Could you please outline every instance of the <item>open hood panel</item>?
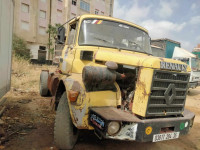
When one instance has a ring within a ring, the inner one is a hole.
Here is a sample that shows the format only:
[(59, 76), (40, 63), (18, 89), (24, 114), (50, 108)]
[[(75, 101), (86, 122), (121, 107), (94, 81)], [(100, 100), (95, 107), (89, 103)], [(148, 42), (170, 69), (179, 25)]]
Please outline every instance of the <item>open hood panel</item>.
[[(102, 61), (111, 61), (115, 62), (119, 64), (129, 65), (143, 67), (149, 68), (160, 69), (160, 63), (162, 62), (166, 62), (180, 64), (185, 64), (183, 62), (171, 59), (163, 58), (159, 57), (155, 57), (149, 56), (145, 54), (134, 52), (128, 52), (124, 50), (122, 50), (118, 52), (116, 51), (98, 50), (95, 56), (95, 60)], [(187, 69), (188, 70), (190, 70), (189, 65)]]

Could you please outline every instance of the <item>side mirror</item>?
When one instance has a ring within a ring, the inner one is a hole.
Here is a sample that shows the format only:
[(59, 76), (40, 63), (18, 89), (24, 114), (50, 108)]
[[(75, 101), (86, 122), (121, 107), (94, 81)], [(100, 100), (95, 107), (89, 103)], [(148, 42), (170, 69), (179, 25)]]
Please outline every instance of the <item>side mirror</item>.
[(66, 39), (65, 33), (66, 29), (62, 26), (61, 25), (58, 29), (57, 38), (57, 44), (64, 44)]

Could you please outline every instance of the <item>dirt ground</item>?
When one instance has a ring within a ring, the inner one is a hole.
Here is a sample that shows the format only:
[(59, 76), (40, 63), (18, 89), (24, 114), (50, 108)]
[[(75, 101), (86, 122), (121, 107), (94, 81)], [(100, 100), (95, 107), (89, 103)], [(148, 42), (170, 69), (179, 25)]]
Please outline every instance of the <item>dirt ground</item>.
[[(54, 144), (53, 139), (53, 133), (55, 112), (51, 110), (50, 104), (51, 102), (51, 98), (43, 98), (39, 96), (38, 88), (39, 86), (39, 77), (41, 70), (49, 69), (50, 71), (55, 70), (56, 66), (43, 66), (33, 65), (24, 60), (13, 58), (12, 79), (12, 86), (11, 91), (4, 97), (8, 99), (4, 105), (6, 109), (0, 121), (0, 149), (13, 150), (57, 150)], [(191, 130), (188, 135), (182, 136), (178, 139), (155, 143), (150, 142), (146, 143), (131, 142), (110, 140), (100, 140), (96, 137), (92, 131), (82, 131), (79, 137), (79, 139), (74, 149), (75, 150), (134, 150), (134, 149), (141, 150), (186, 150), (200, 150), (200, 87), (191, 90), (188, 94), (186, 104), (186, 108), (194, 112), (196, 115), (193, 128)], [(5, 133), (3, 132), (2, 127), (4, 128)]]
[[(43, 98), (39, 96), (38, 92), (34, 92), (14, 89), (7, 95), (6, 110), (2, 118), (4, 122), (4, 126), (8, 140), (5, 141), (0, 148), (0, 149), (17, 150), (47, 150), (51, 149), (56, 150), (53, 140), (53, 134), (54, 118), (55, 112), (52, 111), (50, 107), (51, 98)], [(114, 149), (123, 150), (131, 150), (135, 149), (140, 150), (155, 150), (159, 149), (164, 150), (177, 150), (200, 149), (200, 86), (196, 89), (191, 89), (187, 97), (186, 108), (194, 112), (196, 115), (193, 128), (191, 130), (188, 135), (182, 136), (178, 140), (173, 140), (156, 143), (152, 143), (150, 142), (146, 143), (130, 142), (110, 140), (100, 140), (92, 133), (94, 132), (83, 131), (80, 136), (78, 141), (74, 149), (77, 150), (103, 150), (116, 150)]]

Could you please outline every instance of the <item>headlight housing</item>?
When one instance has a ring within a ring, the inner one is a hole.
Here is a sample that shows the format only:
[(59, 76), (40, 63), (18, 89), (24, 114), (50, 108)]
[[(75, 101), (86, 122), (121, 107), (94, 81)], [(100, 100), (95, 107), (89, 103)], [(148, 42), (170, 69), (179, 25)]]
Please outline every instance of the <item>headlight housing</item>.
[(116, 121), (111, 121), (108, 125), (107, 129), (107, 133), (111, 136), (115, 135), (120, 131), (121, 127), (121, 123)]

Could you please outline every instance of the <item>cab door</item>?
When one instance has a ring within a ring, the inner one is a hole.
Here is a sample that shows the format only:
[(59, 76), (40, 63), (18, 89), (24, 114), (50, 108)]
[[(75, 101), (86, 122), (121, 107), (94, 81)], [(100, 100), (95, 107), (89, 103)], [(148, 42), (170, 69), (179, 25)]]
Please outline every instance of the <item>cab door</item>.
[(60, 67), (62, 68), (60, 68), (62, 72), (67, 73), (71, 73), (74, 59), (76, 50), (74, 47), (75, 47), (75, 42), (77, 30), (77, 23), (76, 21), (71, 23), (68, 26), (67, 38), (66, 39), (66, 44), (63, 50), (62, 55), (62, 61)]

